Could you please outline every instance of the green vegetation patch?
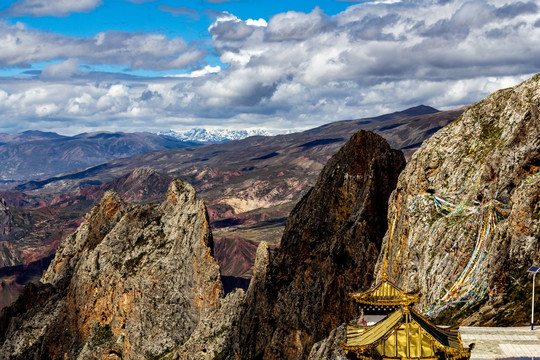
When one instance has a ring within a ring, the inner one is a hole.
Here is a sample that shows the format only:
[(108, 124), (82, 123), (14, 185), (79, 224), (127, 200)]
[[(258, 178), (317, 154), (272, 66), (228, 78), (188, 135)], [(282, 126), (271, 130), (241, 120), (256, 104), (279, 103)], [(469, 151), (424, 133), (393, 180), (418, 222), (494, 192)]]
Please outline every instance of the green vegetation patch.
[(109, 324), (107, 324), (103, 326), (102, 327), (100, 323), (95, 323), (94, 327), (94, 331), (92, 339), (92, 343), (95, 345), (99, 346), (112, 341), (114, 339), (114, 335)]
[(479, 137), (480, 140), (489, 143), (495, 142), (500, 139), (503, 129), (496, 126), (488, 122), (482, 124), (482, 128)]

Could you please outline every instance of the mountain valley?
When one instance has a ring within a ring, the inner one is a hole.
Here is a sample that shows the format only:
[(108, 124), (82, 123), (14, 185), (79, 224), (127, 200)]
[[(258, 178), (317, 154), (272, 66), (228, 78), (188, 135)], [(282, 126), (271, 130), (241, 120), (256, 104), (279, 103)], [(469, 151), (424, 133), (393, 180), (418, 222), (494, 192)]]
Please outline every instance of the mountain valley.
[[(4, 198), (9, 206), (30, 209), (46, 209), (57, 214), (56, 219), (80, 219), (109, 190), (116, 190), (125, 201), (138, 202), (160, 201), (172, 179), (178, 177), (192, 184), (207, 204), (218, 249), (218, 259), (222, 267), (222, 275), (249, 279), (257, 244), (264, 239), (273, 250), (278, 246), (288, 214), (297, 202), (315, 182), (317, 175), (329, 158), (359, 129), (373, 130), (389, 140), (393, 148), (404, 148), (406, 156), (410, 156), (423, 140), (462, 113), (463, 109), (441, 112), (427, 106), (420, 106), (403, 111), (368, 119), (337, 122), (300, 133), (265, 137), (258, 136), (224, 143), (151, 152), (107, 163), (78, 172), (69, 173), (40, 181), (32, 181), (17, 186), (15, 190), (0, 191), (0, 197)], [(42, 246), (33, 237), (23, 238), (15, 244), (9, 245), (36, 258), (50, 255), (50, 244), (58, 245), (60, 239), (44, 241)], [(63, 223), (43, 221), (41, 225), (61, 229)], [(18, 258), (19, 262), (4, 262), (2, 266), (13, 265), (25, 260)], [(74, 227), (68, 227), (62, 234), (72, 232)]]
[[(128, 165), (127, 160), (117, 160), (85, 174), (101, 175), (103, 183), (80, 188), (76, 185), (83, 177), (26, 184), (26, 199), (33, 199), (41, 190), (48, 207), (71, 210), (101, 198), (74, 233), (63, 240), (40, 282), (26, 285), (20, 298), (0, 312), (0, 359), (52, 358), (164, 359), (307, 359), (334, 358), (340, 354), (345, 325), (360, 313), (349, 293), (368, 289), (374, 280), (387, 274), (394, 283), (422, 294), (416, 309), (436, 323), (487, 325), (525, 325), (528, 320), (523, 304), (530, 304), (527, 267), (540, 261), (540, 74), (517, 86), (501, 90), (473, 105), (423, 143), (415, 153), (395, 149), (396, 135), (385, 137), (366, 130), (357, 131), (340, 147), (338, 137), (322, 136), (309, 139), (305, 132), (295, 146), (278, 136), (275, 140), (288, 151), (268, 147), (267, 138), (244, 139), (254, 146), (245, 156), (252, 161), (254, 169), (240, 169), (242, 157), (219, 153), (205, 160), (214, 167), (185, 163), (196, 150), (182, 149), (136, 156), (146, 167)], [(16, 233), (18, 217), (14, 207), (5, 201), (0, 212), (4, 237)], [(238, 288), (225, 295), (225, 271), (252, 278), (246, 292)], [(196, 147), (200, 153), (237, 148), (234, 143)], [(17, 270), (4, 271), (9, 289), (17, 289), (12, 280)], [(195, 186), (171, 178), (182, 172)], [(130, 171), (105, 183), (119, 169)], [(159, 199), (162, 185), (169, 182), (163, 201)], [(217, 165), (229, 156), (228, 171)], [(278, 171), (277, 158), (291, 169)], [(414, 117), (436, 119), (438, 112)], [(340, 148), (332, 156), (325, 156), (336, 145)], [(23, 201), (19, 193), (9, 201)], [(414, 121), (384, 131), (403, 128)], [(147, 165), (154, 158), (158, 168)], [(298, 182), (300, 174), (311, 179)], [(172, 159), (185, 167), (170, 165)], [(348, 123), (329, 126), (338, 128)]]

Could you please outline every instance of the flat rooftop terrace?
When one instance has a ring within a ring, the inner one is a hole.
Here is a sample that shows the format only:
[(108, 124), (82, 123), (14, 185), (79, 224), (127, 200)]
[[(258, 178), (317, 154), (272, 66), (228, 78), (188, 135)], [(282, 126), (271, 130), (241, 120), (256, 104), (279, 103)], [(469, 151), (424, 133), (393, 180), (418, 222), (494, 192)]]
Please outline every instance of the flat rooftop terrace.
[(461, 336), (464, 347), (468, 347), (471, 342), (476, 344), (471, 356), (471, 360), (513, 359), (518, 360), (540, 360), (540, 325), (532, 331), (529, 327), (512, 327), (508, 328), (498, 327), (460, 327)]

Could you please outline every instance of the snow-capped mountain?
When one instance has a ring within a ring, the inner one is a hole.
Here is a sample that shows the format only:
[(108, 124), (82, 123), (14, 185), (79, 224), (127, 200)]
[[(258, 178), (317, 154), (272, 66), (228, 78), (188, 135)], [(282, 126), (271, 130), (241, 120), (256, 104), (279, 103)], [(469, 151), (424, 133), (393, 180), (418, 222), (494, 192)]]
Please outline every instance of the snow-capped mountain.
[(161, 136), (167, 136), (188, 142), (196, 142), (204, 144), (210, 144), (221, 143), (233, 140), (238, 140), (253, 136), (271, 136), (273, 135), (289, 133), (291, 131), (269, 130), (254, 129), (248, 130), (215, 129), (193, 128), (192, 129), (180, 131), (172, 130), (158, 132), (157, 134)]

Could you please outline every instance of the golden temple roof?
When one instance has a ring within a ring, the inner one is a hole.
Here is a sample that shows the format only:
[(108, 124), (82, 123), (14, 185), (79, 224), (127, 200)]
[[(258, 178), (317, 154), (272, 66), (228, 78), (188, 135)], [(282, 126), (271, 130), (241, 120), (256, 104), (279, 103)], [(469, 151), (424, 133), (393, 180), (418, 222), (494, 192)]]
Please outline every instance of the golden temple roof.
[(372, 305), (398, 305), (407, 306), (418, 301), (418, 293), (409, 293), (404, 291), (388, 280), (387, 276), (383, 272), (383, 280), (367, 291), (359, 293), (351, 293), (351, 295), (357, 302)]
[(401, 307), (373, 326), (363, 328), (351, 326), (347, 328), (347, 342), (343, 344), (344, 350), (356, 353), (360, 358), (367, 359), (389, 358), (408, 359), (414, 358), (419, 359), (435, 359), (440, 357), (441, 353), (445, 355), (447, 359), (468, 359), (470, 355), (470, 349), (464, 349), (460, 338), (459, 331), (455, 328), (439, 328), (408, 307)]

